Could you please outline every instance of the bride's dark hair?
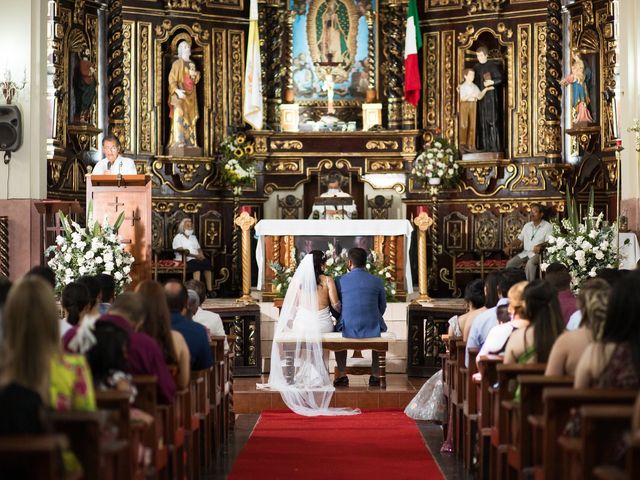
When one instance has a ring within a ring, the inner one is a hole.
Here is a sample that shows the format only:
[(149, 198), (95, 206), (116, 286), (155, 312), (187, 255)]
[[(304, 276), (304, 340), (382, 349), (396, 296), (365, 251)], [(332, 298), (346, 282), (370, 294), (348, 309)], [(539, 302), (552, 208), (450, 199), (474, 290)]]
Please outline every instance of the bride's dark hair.
[(320, 285), (320, 277), (323, 273), (323, 267), (325, 264), (326, 260), (323, 252), (319, 250), (313, 250), (308, 254), (313, 256), (313, 261), (314, 269), (316, 280), (317, 285)]

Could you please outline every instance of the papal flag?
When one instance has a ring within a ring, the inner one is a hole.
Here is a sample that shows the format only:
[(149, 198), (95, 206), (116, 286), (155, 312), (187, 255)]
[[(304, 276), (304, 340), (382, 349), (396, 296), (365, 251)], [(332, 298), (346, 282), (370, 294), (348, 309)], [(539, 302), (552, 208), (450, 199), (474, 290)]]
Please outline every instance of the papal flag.
[(256, 130), (261, 130), (263, 127), (263, 104), (260, 53), (258, 23), (258, 4), (257, 0), (251, 0), (250, 9), (248, 42), (244, 88), (243, 119)]
[(420, 97), (421, 84), (417, 51), (421, 48), (422, 44), (417, 6), (415, 0), (409, 0), (406, 24), (404, 60), (405, 68), (404, 92), (406, 101), (416, 107)]

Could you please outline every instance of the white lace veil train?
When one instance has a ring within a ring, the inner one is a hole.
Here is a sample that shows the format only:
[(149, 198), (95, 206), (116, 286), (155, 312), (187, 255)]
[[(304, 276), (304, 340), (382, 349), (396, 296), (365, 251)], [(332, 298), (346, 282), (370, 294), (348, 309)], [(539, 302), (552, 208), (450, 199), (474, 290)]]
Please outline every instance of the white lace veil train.
[(320, 328), (318, 320), (318, 304), (317, 287), (312, 255), (306, 255), (298, 267), (289, 285), (274, 333), (271, 357), (271, 369), (268, 384), (259, 386), (273, 389), (279, 391), (286, 405), (295, 413), (306, 416), (333, 415), (351, 415), (360, 413), (358, 409), (338, 408), (328, 408), (335, 389), (332, 384), (323, 359)]

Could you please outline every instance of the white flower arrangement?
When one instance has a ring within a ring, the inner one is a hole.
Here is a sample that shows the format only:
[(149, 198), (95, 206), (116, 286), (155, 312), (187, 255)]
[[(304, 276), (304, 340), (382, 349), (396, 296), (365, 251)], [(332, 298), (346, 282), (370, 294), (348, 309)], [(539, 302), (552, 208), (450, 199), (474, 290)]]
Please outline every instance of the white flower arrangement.
[[(396, 284), (392, 279), (392, 269), (390, 265), (385, 266), (383, 260), (378, 258), (375, 252), (371, 251), (368, 256), (366, 267), (367, 272), (382, 279), (384, 286), (387, 300), (394, 300), (396, 293)], [(292, 249), (292, 257), (287, 268), (276, 262), (271, 262), (269, 266), (275, 273), (274, 279), (272, 280), (273, 290), (277, 297), (284, 297), (297, 267), (297, 263), (295, 259), (295, 249)], [(342, 249), (339, 253), (333, 244), (329, 242), (328, 248), (325, 252), (325, 267), (324, 274), (333, 278), (339, 277), (348, 273), (348, 253), (347, 249)]]
[(232, 187), (234, 195), (241, 195), (242, 187), (251, 185), (256, 175), (256, 163), (253, 157), (254, 151), (253, 144), (248, 142), (246, 136), (242, 133), (225, 138), (221, 144), (221, 148), (222, 158), (221, 162), (222, 170), (222, 180), (225, 185)]
[(436, 138), (434, 142), (425, 150), (416, 157), (412, 166), (411, 175), (418, 180), (433, 185), (437, 185), (441, 184), (445, 187), (449, 187), (453, 185), (457, 179), (459, 174), (459, 166), (455, 159), (457, 152), (455, 148), (444, 139), (440, 138)]
[(594, 215), (593, 200), (593, 190), (591, 193), (586, 217), (580, 223), (574, 199), (570, 201), (567, 194), (567, 217), (560, 222), (553, 222), (553, 234), (549, 236), (545, 253), (545, 262), (540, 266), (544, 272), (550, 263), (558, 262), (566, 265), (571, 276), (571, 289), (578, 290), (586, 280), (596, 276), (599, 269), (604, 268), (617, 268), (619, 261), (618, 252), (616, 246), (617, 224), (609, 225), (603, 221), (603, 214)]
[(86, 228), (70, 220), (60, 211), (59, 216), (63, 230), (63, 234), (56, 237), (56, 244), (49, 247), (45, 252), (45, 256), (54, 255), (47, 263), (56, 275), (56, 290), (59, 294), (65, 285), (84, 275), (94, 275), (105, 273), (114, 277), (116, 288), (116, 293), (121, 293), (131, 281), (130, 272), (134, 259), (132, 255), (124, 250), (117, 233), (124, 220), (124, 213), (120, 214), (114, 225), (110, 225), (106, 216), (101, 224), (93, 218), (92, 204), (90, 202), (88, 211)]

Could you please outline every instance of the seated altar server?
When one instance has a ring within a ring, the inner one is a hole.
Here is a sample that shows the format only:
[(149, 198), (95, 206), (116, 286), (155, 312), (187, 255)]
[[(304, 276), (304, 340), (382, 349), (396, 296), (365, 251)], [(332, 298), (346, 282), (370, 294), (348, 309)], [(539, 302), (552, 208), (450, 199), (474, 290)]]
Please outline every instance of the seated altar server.
[[(327, 184), (327, 191), (320, 195), (320, 199), (327, 199), (336, 198), (341, 199), (331, 206), (330, 202), (314, 203), (310, 219), (347, 219), (356, 218), (357, 214), (357, 210), (352, 198), (349, 194), (341, 190), (342, 176), (339, 172), (333, 172), (329, 174)], [(351, 203), (345, 204), (345, 199), (351, 199)]]
[(137, 174), (136, 167), (132, 159), (120, 156), (121, 144), (117, 137), (113, 135), (106, 135), (102, 142), (105, 158), (99, 161), (92, 170), (92, 174), (101, 175), (133, 175)]

